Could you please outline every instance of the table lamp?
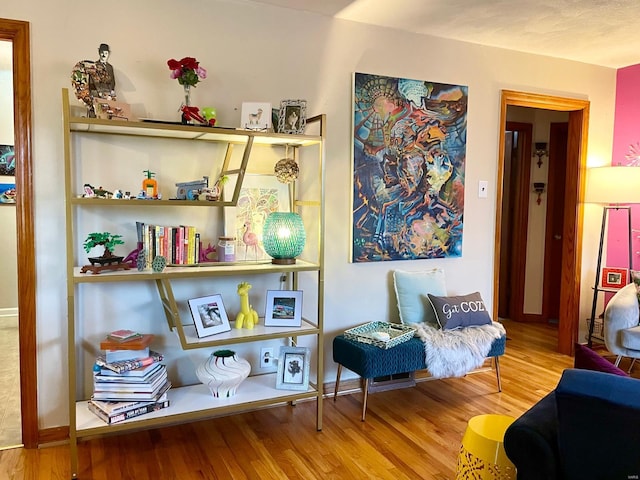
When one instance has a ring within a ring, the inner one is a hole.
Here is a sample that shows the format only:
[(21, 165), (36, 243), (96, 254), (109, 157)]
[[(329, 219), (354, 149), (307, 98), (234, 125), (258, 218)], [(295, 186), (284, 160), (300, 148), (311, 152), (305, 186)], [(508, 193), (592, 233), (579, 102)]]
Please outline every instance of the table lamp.
[(272, 264), (295, 264), (297, 256), (301, 254), (305, 246), (306, 236), (303, 223), (301, 218), (297, 213), (289, 212), (274, 212), (269, 215), (266, 220), (263, 229), (263, 246), (265, 251), (272, 259)]

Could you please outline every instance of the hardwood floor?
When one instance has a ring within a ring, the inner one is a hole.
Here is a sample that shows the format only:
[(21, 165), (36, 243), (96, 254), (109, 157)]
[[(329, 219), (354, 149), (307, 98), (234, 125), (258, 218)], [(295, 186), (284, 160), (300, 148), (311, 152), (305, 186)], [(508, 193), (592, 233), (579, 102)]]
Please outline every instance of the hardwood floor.
[[(290, 479), (440, 479), (454, 479), (458, 449), (468, 420), (475, 415), (486, 413), (501, 413), (517, 417), (543, 396), (555, 387), (563, 369), (573, 365), (573, 358), (555, 353), (556, 334), (554, 326), (521, 324), (505, 321), (508, 337), (506, 353), (500, 360), (503, 390), (498, 394), (494, 371), (473, 373), (463, 378), (423, 381), (413, 388), (370, 394), (366, 423), (360, 421), (361, 392), (339, 396), (336, 403), (329, 397), (324, 402), (323, 432), (315, 431), (315, 402), (300, 403), (294, 407), (284, 406), (178, 426), (86, 441), (79, 444), (80, 480), (93, 480)], [(0, 452), (0, 479), (69, 479), (68, 446), (48, 446), (37, 450), (14, 449)], [(636, 366), (634, 376), (639, 376), (640, 367)]]

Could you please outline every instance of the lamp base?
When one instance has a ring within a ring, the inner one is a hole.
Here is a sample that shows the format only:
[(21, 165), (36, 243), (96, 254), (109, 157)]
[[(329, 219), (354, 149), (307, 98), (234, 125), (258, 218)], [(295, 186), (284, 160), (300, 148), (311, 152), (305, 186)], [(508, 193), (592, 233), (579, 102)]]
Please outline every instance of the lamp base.
[(275, 259), (276, 258), (272, 259), (272, 264), (283, 265), (291, 265), (296, 263), (296, 259), (294, 258), (289, 258)]

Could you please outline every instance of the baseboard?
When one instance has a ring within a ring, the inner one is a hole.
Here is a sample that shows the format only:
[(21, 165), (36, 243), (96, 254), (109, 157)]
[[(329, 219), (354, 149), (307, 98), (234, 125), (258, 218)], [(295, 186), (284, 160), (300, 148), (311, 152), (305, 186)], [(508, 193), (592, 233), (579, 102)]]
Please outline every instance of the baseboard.
[(57, 427), (39, 430), (38, 435), (38, 446), (41, 447), (52, 446), (56, 446), (53, 444), (68, 443), (69, 441), (69, 426), (60, 426), (62, 427)]
[(15, 316), (19, 315), (18, 314), (18, 308), (16, 307), (14, 308), (0, 308), (0, 317)]

